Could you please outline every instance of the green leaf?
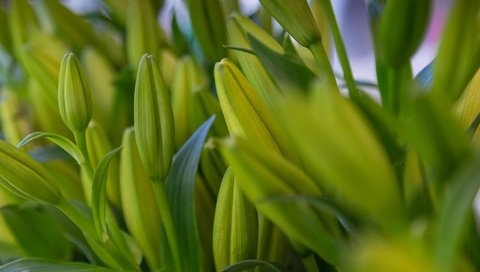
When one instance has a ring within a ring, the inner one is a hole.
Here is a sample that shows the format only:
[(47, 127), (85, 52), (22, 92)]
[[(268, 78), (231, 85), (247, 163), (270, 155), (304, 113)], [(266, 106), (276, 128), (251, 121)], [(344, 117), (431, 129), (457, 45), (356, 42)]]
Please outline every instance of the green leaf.
[(316, 75), (312, 72), (298, 56), (293, 55), (281, 54), (271, 49), (252, 35), (248, 34), (248, 38), (255, 53), (265, 68), (280, 86), (287, 88), (287, 90), (291, 88), (300, 91), (307, 91), (309, 88), (312, 81), (316, 79)]
[(196, 219), (195, 208), (195, 180), (203, 145), (215, 117), (211, 117), (196, 131), (179, 151), (176, 155), (169, 174), (166, 179), (166, 191), (172, 212), (173, 221), (177, 228), (177, 232), (179, 244), (184, 266), (184, 271), (196, 271), (202, 265), (202, 253)]
[(281, 268), (275, 264), (267, 261), (257, 260), (245, 260), (236, 263), (222, 270), (222, 272), (236, 272), (245, 271), (259, 266), (263, 267), (261, 271), (268, 272), (287, 272), (288, 270)]
[(12, 262), (6, 264), (0, 267), (0, 272), (19, 272), (32, 271), (65, 272), (113, 272), (118, 270), (111, 269), (84, 263), (68, 262), (59, 262), (38, 258), (28, 258), (24, 259), (19, 259)]
[(457, 260), (462, 251), (463, 242), (467, 238), (469, 217), (473, 211), (473, 202), (480, 186), (480, 180), (478, 177), (478, 169), (480, 169), (480, 157), (478, 153), (475, 160), (466, 167), (450, 181), (451, 186), (440, 201), (439, 210), (436, 220), (436, 225), (434, 240), (434, 255), (439, 267), (446, 269), (443, 271), (453, 271)]
[(47, 139), (61, 148), (77, 161), (80, 164), (84, 163), (85, 159), (82, 153), (74, 143), (67, 138), (61, 135), (53, 133), (41, 132), (33, 132), (25, 137), (21, 142), (17, 144), (17, 148), (21, 148), (27, 144), (37, 139), (43, 138)]
[[(411, 116), (410, 114), (406, 127), (407, 139), (418, 152), (426, 167), (427, 173), (434, 181), (440, 181), (444, 184), (465, 160), (469, 158), (471, 154), (470, 145), (464, 129), (454, 119), (446, 102), (435, 97), (421, 94), (413, 102)], [(439, 186), (443, 184), (435, 184)]]
[[(64, 236), (64, 231), (60, 223), (50, 214), (44, 208), (21, 206), (6, 206), (0, 209), (0, 217), (6, 225), (13, 236), (18, 246), (22, 249), (23, 253), (21, 256), (32, 256), (60, 260), (65, 260), (71, 258), (72, 249), (70, 243)], [(5, 230), (2, 229), (2, 235), (6, 235)]]
[(92, 188), (92, 201), (91, 199), (93, 217), (96, 229), (100, 237), (107, 238), (106, 227), (106, 218), (107, 200), (106, 191), (108, 172), (108, 168), (114, 156), (119, 153), (122, 147), (118, 147), (107, 154), (100, 162), (96, 169), (93, 177)]

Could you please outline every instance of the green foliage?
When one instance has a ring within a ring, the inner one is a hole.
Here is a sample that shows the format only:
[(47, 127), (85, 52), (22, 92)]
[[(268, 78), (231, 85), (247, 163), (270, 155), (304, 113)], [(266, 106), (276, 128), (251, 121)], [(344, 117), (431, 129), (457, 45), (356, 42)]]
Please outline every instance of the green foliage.
[[(446, 21), (437, 56), (416, 76), (412, 74), (411, 60), (425, 36), (432, 4), (431, 0), (366, 0), (378, 80), (367, 86), (378, 89), (381, 102), (369, 97), (361, 89), (368, 85), (353, 76), (331, 0), (260, 0), (261, 6), (250, 18), (242, 15), (237, 0), (187, 0), (176, 3), (170, 31), (161, 27), (155, 19), (165, 8), (161, 0), (104, 0), (100, 11), (81, 16), (57, 1), (14, 0), (0, 5), (0, 206), (0, 247), (1, 271), (303, 271), (383, 272), (388, 271), (480, 271), (480, 242), (474, 204), (480, 185), (479, 119), (480, 75), (479, 0), (455, 0)], [(335, 76), (329, 57), (334, 46), (344, 75)], [(280, 31), (272, 26), (272, 17), (280, 24)]]

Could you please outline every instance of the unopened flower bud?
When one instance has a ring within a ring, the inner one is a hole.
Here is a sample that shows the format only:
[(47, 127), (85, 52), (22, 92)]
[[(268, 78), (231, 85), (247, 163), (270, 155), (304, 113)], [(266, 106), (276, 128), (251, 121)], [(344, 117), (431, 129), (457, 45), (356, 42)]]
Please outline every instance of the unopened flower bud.
[(60, 114), (65, 124), (74, 132), (80, 132), (85, 131), (92, 116), (92, 102), (89, 84), (77, 58), (74, 54), (70, 53), (65, 55), (61, 64), (58, 89), (58, 99)]
[(169, 171), (172, 162), (174, 149), (174, 132), (173, 113), (168, 92), (163, 79), (152, 55), (144, 55), (140, 62), (136, 81), (134, 103), (134, 124), (139, 154), (148, 176), (153, 180), (157, 180), (165, 178)]

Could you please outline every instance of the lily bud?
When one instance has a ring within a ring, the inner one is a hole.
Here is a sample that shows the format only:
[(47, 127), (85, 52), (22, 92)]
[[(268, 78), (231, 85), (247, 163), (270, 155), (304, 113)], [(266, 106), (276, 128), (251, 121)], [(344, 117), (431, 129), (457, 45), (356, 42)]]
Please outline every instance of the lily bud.
[(192, 57), (183, 57), (178, 63), (176, 67), (173, 79), (171, 92), (172, 98), (172, 107), (176, 126), (175, 127), (175, 143), (178, 150), (195, 130), (195, 128), (192, 123), (192, 113), (191, 115), (193, 100), (193, 94), (195, 90), (201, 88), (207, 84), (203, 73)]
[(383, 15), (380, 20), (379, 29), (381, 48), (385, 62), (392, 66), (399, 66), (409, 62), (409, 60), (420, 44), (427, 28), (431, 4), (431, 0), (389, 0), (386, 4)]
[(220, 271), (228, 266), (240, 261), (248, 259), (253, 259), (256, 257), (257, 239), (257, 215), (254, 208), (251, 203), (246, 200), (239, 188), (230, 168), (225, 174), (220, 189), (216, 205), (213, 229), (213, 248), (216, 271)]
[(82, 68), (78, 60), (74, 54), (70, 53), (65, 55), (62, 61), (60, 72), (58, 90), (58, 99), (60, 114), (64, 122), (72, 132), (81, 132), (85, 131), (92, 116), (92, 101), (90, 91), (90, 87)]
[(160, 234), (161, 224), (159, 211), (156, 205), (155, 198), (151, 183), (141, 163), (135, 140), (134, 129), (128, 129), (124, 131), (122, 143), (123, 148), (121, 152), (120, 161), (120, 187), (122, 207), (126, 225), (129, 231), (136, 240), (141, 248), (150, 267), (153, 270), (159, 267), (159, 262), (158, 248), (160, 248), (161, 235)]
[(223, 46), (226, 39), (226, 34), (225, 25), (223, 21), (224, 16), (222, 6), (219, 0), (186, 0), (191, 22), (192, 29), (194, 33), (194, 36), (201, 50), (206, 61), (211, 64), (216, 62), (226, 55)]
[(287, 0), (259, 0), (263, 6), (293, 38), (299, 42), (302, 46), (307, 47), (321, 40), (321, 34), (306, 0), (297, 0), (293, 1)]
[(244, 137), (248, 140), (253, 140), (258, 144), (280, 152), (290, 158), (294, 158), (295, 154), (286, 143), (285, 136), (274, 116), (271, 110), (260, 97), (252, 88), (238, 68), (233, 63), (228, 60), (223, 60), (215, 65), (215, 81), (221, 106), (230, 134)]
[(159, 49), (159, 27), (157, 23), (150, 4), (151, 4), (149, 0), (131, 0), (129, 6), (127, 18), (126, 39), (126, 45), (128, 61), (132, 67), (138, 67), (139, 59), (145, 54), (157, 56)]
[[(322, 194), (316, 184), (299, 168), (275, 152), (262, 145), (250, 143), (240, 138), (223, 142), (222, 149), (223, 153), (238, 178), (238, 184), (243, 193), (254, 204), (258, 211), (274, 223), (289, 237), (312, 249), (329, 262), (334, 263), (338, 261), (335, 248), (338, 244), (328, 232), (316, 209), (304, 202), (286, 201), (274, 201), (275, 198), (281, 198), (299, 196), (320, 197)], [(267, 180), (269, 182), (258, 182)]]
[[(248, 49), (252, 49), (252, 47), (247, 36), (250, 35), (254, 37), (272, 50), (281, 54), (285, 52), (279, 43), (270, 35), (251, 20), (237, 13), (235, 13), (228, 17), (227, 25), (228, 29), (230, 45)], [(252, 87), (259, 93), (266, 103), (270, 103), (273, 94), (278, 93), (279, 89), (272, 79), (267, 71), (259, 60), (257, 56), (243, 52), (235, 51), (232, 54), (239, 63), (241, 68)]]
[[(459, 98), (456, 102), (454, 106), (454, 113), (457, 118), (462, 126), (467, 130), (475, 121), (475, 120), (480, 113), (480, 72), (477, 72), (470, 82), (466, 89)], [(476, 128), (472, 128), (473, 138), (474, 142), (479, 143), (480, 137), (480, 130), (477, 126)]]
[(0, 186), (2, 186), (12, 193), (29, 200), (49, 204), (56, 204), (60, 201), (62, 197), (60, 189), (49, 174), (39, 163), (35, 161), (26, 154), (13, 146), (3, 141), (0, 141)]
[(134, 107), (134, 125), (136, 133), (136, 139), (141, 160), (149, 177), (153, 180), (157, 180), (164, 179), (168, 173), (172, 162), (174, 150), (174, 126), (172, 109), (168, 92), (161, 74), (155, 62), (154, 58), (150, 55), (144, 55), (141, 60), (139, 65), (135, 88)]
[(4, 97), (0, 103), (0, 120), (2, 124), (3, 133), (4, 133), (6, 141), (11, 144), (15, 144), (21, 141), (26, 135), (30, 133), (32, 129), (32, 125), (28, 117), (27, 112), (25, 108), (22, 104), (18, 95), (7, 87), (0, 93)]

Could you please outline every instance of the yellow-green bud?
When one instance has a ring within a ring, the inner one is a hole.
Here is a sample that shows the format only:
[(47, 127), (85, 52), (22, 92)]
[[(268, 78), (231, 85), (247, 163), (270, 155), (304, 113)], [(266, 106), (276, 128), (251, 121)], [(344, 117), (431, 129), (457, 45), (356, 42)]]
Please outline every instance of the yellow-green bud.
[[(228, 17), (227, 23), (229, 38), (229, 44), (236, 47), (240, 47), (248, 49), (252, 49), (247, 34), (254, 37), (272, 50), (283, 55), (284, 51), (280, 44), (270, 35), (251, 20), (237, 13), (234, 13)], [(261, 96), (266, 103), (270, 103), (273, 94), (278, 93), (279, 89), (259, 60), (257, 56), (243, 52), (235, 51), (232, 54), (238, 62), (243, 72), (251, 85)]]
[(139, 59), (145, 54), (157, 56), (159, 52), (159, 27), (156, 20), (149, 0), (130, 0), (127, 17), (126, 40), (126, 46), (128, 61), (132, 67), (137, 67), (139, 63)]
[(257, 224), (257, 215), (254, 208), (251, 203), (246, 200), (239, 188), (230, 168), (225, 174), (220, 189), (216, 205), (213, 230), (213, 248), (216, 271), (219, 271), (239, 261), (250, 259), (256, 258), (257, 236), (258, 229)]
[(134, 130), (130, 128), (124, 131), (122, 142), (123, 149), (121, 150), (120, 161), (120, 185), (122, 208), (126, 225), (129, 231), (136, 240), (141, 248), (150, 267), (153, 270), (159, 267), (159, 257), (158, 250), (160, 246), (161, 237), (160, 232), (161, 227), (160, 214), (155, 201), (152, 185), (141, 163), (135, 140)]
[(171, 89), (172, 99), (172, 107), (176, 126), (175, 127), (175, 138), (176, 147), (179, 149), (183, 144), (195, 130), (195, 128), (192, 123), (192, 114), (193, 94), (196, 89), (200, 89), (207, 84), (205, 77), (200, 68), (195, 62), (193, 58), (188, 56), (183, 58), (177, 63)]
[(134, 105), (134, 123), (136, 134), (136, 140), (141, 160), (149, 177), (153, 180), (157, 180), (165, 178), (168, 173), (172, 163), (174, 148), (174, 126), (172, 109), (168, 92), (161, 74), (152, 55), (144, 55), (141, 60), (139, 65), (135, 88)]
[(62, 197), (60, 189), (49, 174), (39, 163), (35, 161), (26, 154), (13, 146), (3, 141), (0, 141), (0, 185), (2, 186), (14, 194), (26, 199), (42, 203), (55, 204), (59, 202)]
[(224, 21), (224, 16), (221, 4), (219, 0), (185, 0), (187, 6), (191, 22), (191, 26), (195, 37), (207, 63), (214, 63), (226, 55), (223, 46), (226, 40), (226, 33)]
[(410, 59), (420, 44), (428, 25), (431, 4), (432, 0), (389, 0), (386, 4), (383, 15), (380, 20), (379, 30), (381, 45), (381, 49), (383, 56), (385, 62), (392, 66), (399, 66), (409, 62)]
[(263, 6), (293, 38), (305, 47), (307, 47), (321, 40), (321, 34), (306, 0), (259, 0)]
[(58, 99), (60, 114), (64, 122), (72, 132), (81, 132), (85, 131), (92, 116), (92, 102), (89, 84), (77, 58), (74, 54), (70, 53), (65, 55), (62, 61), (59, 78), (58, 93)]
[(258, 93), (255, 92), (239, 69), (230, 60), (223, 60), (215, 65), (215, 81), (221, 108), (222, 108), (227, 126), (231, 135), (241, 136), (258, 144), (280, 152), (290, 158), (295, 158), (296, 156), (287, 143), (283, 131), (276, 120), (271, 108), (267, 106)]

